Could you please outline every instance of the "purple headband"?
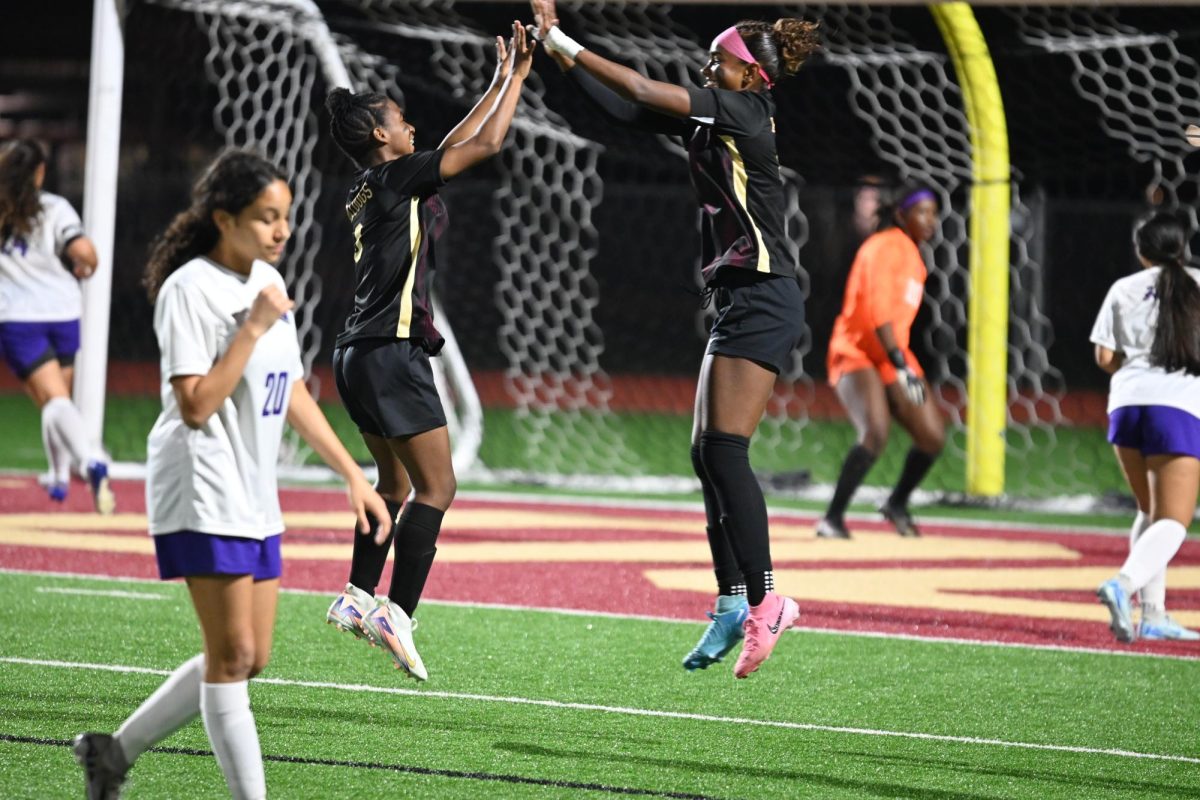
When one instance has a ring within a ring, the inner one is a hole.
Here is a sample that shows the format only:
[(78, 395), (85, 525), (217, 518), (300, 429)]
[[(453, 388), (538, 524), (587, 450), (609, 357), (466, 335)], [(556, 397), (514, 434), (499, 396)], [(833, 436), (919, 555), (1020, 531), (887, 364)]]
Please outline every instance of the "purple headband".
[(897, 210), (901, 212), (905, 212), (914, 205), (925, 200), (930, 200), (936, 203), (937, 201), (936, 195), (930, 189), (919, 189), (902, 198), (904, 199), (898, 204)]
[(731, 26), (716, 37), (713, 41), (710, 49), (714, 51), (721, 46), (735, 56), (743, 61), (757, 66), (768, 89), (773, 87), (773, 83), (765, 71), (750, 52), (746, 44), (735, 26)]

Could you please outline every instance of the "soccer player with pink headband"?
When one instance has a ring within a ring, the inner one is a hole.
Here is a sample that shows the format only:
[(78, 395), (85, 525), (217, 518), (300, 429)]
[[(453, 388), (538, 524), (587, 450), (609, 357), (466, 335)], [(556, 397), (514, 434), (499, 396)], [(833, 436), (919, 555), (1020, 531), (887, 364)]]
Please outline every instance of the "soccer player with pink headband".
[(734, 668), (735, 677), (746, 678), (769, 656), (783, 632), (800, 618), (796, 601), (775, 592), (764, 497), (749, 463), (749, 445), (775, 384), (803, 333), (804, 303), (784, 224), (784, 200), (775, 139), (775, 104), (770, 90), (780, 79), (794, 74), (818, 46), (817, 23), (785, 18), (773, 23), (745, 20), (717, 35), (702, 71), (703, 88), (657, 82), (584, 48), (560, 30), (553, 0), (533, 0), (532, 5), (545, 48), (572, 82), (617, 123), (684, 139), (692, 180), (702, 214), (702, 274), (718, 310), (699, 372), (691, 446), (691, 460), (702, 487), (718, 594), (710, 623), (698, 644), (682, 661), (687, 670), (703, 669), (720, 660), (745, 638)]

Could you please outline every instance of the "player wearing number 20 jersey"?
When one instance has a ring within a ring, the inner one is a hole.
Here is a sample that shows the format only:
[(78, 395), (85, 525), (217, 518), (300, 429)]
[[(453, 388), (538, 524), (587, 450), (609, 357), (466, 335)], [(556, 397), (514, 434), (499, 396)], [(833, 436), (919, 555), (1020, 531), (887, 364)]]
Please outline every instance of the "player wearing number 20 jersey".
[(271, 283), (286, 290), (280, 272), (265, 262), (255, 260), (248, 275), (239, 274), (205, 257), (197, 257), (178, 269), (164, 282), (156, 301), (154, 324), (161, 352), (161, 395), (163, 409), (148, 438), (147, 512), (152, 536), (185, 530), (260, 540), (283, 532), (276, 477), (276, 465), (292, 384), (304, 376), (293, 313), (288, 312), (258, 340), (234, 391), (198, 430), (186, 426), (170, 381), (173, 377), (208, 373), (234, 337), (259, 292)]

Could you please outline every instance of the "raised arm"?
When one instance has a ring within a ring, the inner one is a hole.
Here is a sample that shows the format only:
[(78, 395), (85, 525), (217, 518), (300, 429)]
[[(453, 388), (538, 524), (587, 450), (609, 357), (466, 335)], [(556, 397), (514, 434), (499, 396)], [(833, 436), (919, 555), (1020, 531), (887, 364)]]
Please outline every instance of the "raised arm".
[(554, 0), (530, 0), (547, 49), (564, 55), (622, 98), (654, 111), (675, 117), (687, 118), (691, 111), (690, 96), (684, 87), (651, 79), (631, 69), (586, 50), (558, 28)]
[(654, 133), (669, 135), (687, 135), (689, 125), (682, 119), (657, 112), (626, 100), (610, 89), (585, 70), (577, 69), (574, 61), (560, 52), (547, 50), (548, 54), (572, 83), (581, 90), (591, 103), (613, 122), (628, 127)]
[(491, 84), (463, 120), (451, 130), (440, 144), (438, 149), (445, 149), (465, 141), (479, 128), (487, 113), (493, 108), (502, 88), (510, 73), (512, 64), (503, 37), (496, 36), (497, 65)]
[(527, 36), (524, 26), (518, 21), (514, 21), (512, 43), (509, 55), (511, 63), (510, 71), (490, 109), (477, 129), (461, 141), (446, 148), (440, 164), (441, 177), (449, 179), (470, 167), (498, 153), (505, 139), (518, 103), (521, 89), (530, 69), (535, 42)]

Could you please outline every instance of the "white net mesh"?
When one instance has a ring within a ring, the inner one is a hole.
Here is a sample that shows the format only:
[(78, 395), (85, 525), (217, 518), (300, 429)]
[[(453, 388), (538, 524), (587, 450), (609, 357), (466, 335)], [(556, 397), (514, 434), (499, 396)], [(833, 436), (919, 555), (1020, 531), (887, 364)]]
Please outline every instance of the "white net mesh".
[[(486, 407), (482, 463), (499, 475), (563, 481), (622, 476), (647, 489), (643, 476), (669, 474), (691, 487), (687, 449), (690, 397), (711, 312), (696, 311), (698, 241), (694, 200), (678, 142), (615, 130), (571, 90), (544, 57), (539, 57), (501, 157), (446, 186), (451, 215), (436, 292)], [(564, 27), (582, 42), (658, 79), (694, 84), (713, 33), (741, 16), (798, 16), (821, 20), (825, 50), (778, 92), (780, 151), (787, 191), (786, 221), (807, 296), (808, 334), (781, 380), (755, 444), (755, 464), (773, 473), (810, 467), (821, 482), (830, 482), (853, 436), (824, 385), (824, 347), (861, 231), (847, 234), (852, 201), (865, 181), (919, 178), (932, 183), (942, 198), (942, 228), (927, 252), (931, 273), (914, 343), (951, 425), (950, 446), (928, 488), (961, 489), (964, 435), (971, 153), (959, 82), (927, 9), (804, 5), (757, 9), (614, 2), (559, 2)], [(1090, 196), (1102, 193), (1114, 226), (1127, 224), (1143, 190), (1194, 215), (1200, 187), (1180, 130), (1200, 117), (1196, 42), (1170, 31), (1177, 21), (1092, 9), (1031, 8), (977, 11), (1002, 81), (1013, 149), (1008, 476), (1018, 494), (1052, 494), (1086, 487), (1104, 448), (1103, 435), (1078, 400), (1077, 381), (1101, 386), (1078, 362), (1087, 358), (1086, 331), (1093, 314), (1090, 283), (1073, 306), (1062, 300), (1074, 263), (1064, 255), (1064, 225), (1095, 210)], [(457, 122), (487, 85), (494, 68), (494, 38), (525, 5), (387, 0), (220, 2), (213, 0), (154, 0), (131, 6), (128, 31), (135, 100), (126, 107), (156, 109), (126, 123), (123, 158), (145, 173), (164, 174), (163, 157), (182, 175), (160, 205), (178, 208), (179, 189), (221, 144), (252, 145), (287, 167), (295, 181), (295, 241), (282, 268), (300, 303), (306, 365), (321, 364), (349, 306), (338, 258), (346, 234), (335, 224), (350, 166), (327, 139), (320, 102), (328, 86), (313, 39), (316, 22), (328, 23), (353, 84), (386, 93), (404, 90), (422, 147)], [(890, 483), (902, 448), (897, 444), (869, 481)], [(136, 351), (136, 314), (113, 334)], [(1136, 173), (1140, 188), (1130, 197), (1128, 175)]]

